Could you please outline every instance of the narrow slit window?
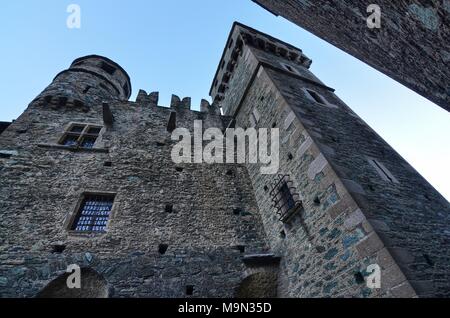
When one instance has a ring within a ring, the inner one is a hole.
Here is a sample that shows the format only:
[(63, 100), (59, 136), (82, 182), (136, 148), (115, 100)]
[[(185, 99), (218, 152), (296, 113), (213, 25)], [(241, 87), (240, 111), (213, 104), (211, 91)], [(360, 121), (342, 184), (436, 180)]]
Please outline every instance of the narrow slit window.
[(96, 135), (98, 136), (101, 130), (101, 127), (91, 127), (89, 128), (87, 133), (89, 134)]
[(297, 70), (293, 67), (287, 64), (283, 63), (282, 62), (282, 66), (288, 71), (295, 74), (299, 74)]
[(129, 94), (129, 89), (128, 84), (125, 83), (123, 86), (124, 93), (127, 97)]
[(70, 147), (78, 147), (88, 149), (94, 148), (95, 143), (98, 138), (102, 128), (101, 126), (92, 125), (84, 124), (73, 124), (67, 130), (64, 135), (59, 144)]
[(78, 212), (76, 219), (71, 228), (71, 230), (79, 232), (105, 232), (106, 228), (114, 202), (114, 195), (108, 195), (86, 194), (83, 198), (82, 203)]
[(257, 120), (254, 113), (251, 113), (249, 117), (250, 126), (253, 127), (255, 127), (257, 124)]
[(316, 92), (312, 90), (308, 89), (306, 89), (307, 92), (312, 99), (316, 102), (320, 104), (326, 105), (327, 103), (327, 102), (323, 96)]
[(369, 158), (369, 161), (374, 168), (381, 177), (382, 179), (391, 183), (399, 183), (399, 182), (392, 174), (382, 163), (375, 159), (371, 158)]

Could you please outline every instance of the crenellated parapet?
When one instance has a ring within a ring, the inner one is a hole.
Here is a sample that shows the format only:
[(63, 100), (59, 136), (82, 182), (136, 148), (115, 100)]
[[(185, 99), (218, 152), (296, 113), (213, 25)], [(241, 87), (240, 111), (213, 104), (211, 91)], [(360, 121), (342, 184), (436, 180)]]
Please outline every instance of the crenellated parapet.
[(216, 71), (210, 91), (210, 96), (212, 96), (214, 101), (221, 102), (224, 98), (226, 93), (229, 88), (229, 84), (234, 75), (237, 68), (242, 59), (247, 59), (248, 55), (244, 56), (244, 52), (246, 47), (266, 53), (277, 56), (291, 64), (308, 69), (313, 61), (303, 54), (302, 50), (264, 33), (255, 30), (238, 22), (235, 22), (231, 31), (220, 62)]
[[(149, 94), (144, 90), (141, 89), (137, 95), (136, 102), (142, 106), (147, 107), (154, 107), (158, 106), (159, 96), (159, 92), (153, 92)], [(191, 97), (185, 97), (182, 99), (177, 95), (173, 94), (171, 97), (170, 106), (174, 111), (181, 110), (192, 110), (192, 104)], [(200, 112), (212, 114), (217, 115), (221, 115), (221, 111), (218, 103), (209, 104), (211, 103), (205, 99), (202, 99), (200, 105)]]
[(185, 109), (190, 110), (191, 108), (191, 99), (190, 97), (186, 97), (181, 100), (177, 95), (173, 95), (172, 94), (170, 107), (176, 109)]

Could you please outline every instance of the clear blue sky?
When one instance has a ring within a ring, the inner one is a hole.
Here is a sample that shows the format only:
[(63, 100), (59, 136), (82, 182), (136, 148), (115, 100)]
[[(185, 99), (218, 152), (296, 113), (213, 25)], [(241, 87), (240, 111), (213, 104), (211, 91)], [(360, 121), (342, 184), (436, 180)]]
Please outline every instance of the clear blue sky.
[[(336, 89), (336, 93), (366, 121), (445, 196), (450, 200), (450, 114), (394, 81), (282, 18), (277, 18), (248, 0), (133, 0), (123, 1), (101, 0), (52, 0), (28, 1), (19, 0), (15, 1), (0, 1), (0, 70), (0, 121), (9, 121), (20, 115), (30, 101), (47, 86), (58, 72), (68, 67), (75, 58), (89, 54), (104, 55), (119, 63), (131, 76), (134, 91), (133, 101), (139, 88), (149, 91), (160, 91), (160, 104), (167, 105), (172, 93), (193, 98), (194, 108), (198, 108), (201, 98), (207, 97), (210, 85), (233, 21), (239, 21), (300, 47), (313, 60), (312, 71), (328, 85)], [(81, 29), (70, 29), (66, 28), (67, 6), (73, 3), (81, 6)]]

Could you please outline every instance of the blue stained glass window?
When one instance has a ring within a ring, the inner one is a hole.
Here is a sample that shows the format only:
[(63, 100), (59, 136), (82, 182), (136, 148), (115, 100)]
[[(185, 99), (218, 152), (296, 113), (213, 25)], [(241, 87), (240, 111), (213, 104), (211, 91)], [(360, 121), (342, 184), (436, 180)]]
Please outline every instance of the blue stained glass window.
[(73, 225), (72, 230), (79, 232), (105, 232), (107, 224), (113, 204), (114, 200), (114, 195), (86, 195), (83, 200), (79, 213)]

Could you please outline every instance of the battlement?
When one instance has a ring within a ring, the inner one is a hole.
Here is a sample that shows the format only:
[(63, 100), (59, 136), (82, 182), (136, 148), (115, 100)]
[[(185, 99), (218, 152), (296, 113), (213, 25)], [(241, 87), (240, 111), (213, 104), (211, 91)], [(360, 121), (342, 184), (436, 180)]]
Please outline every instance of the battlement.
[[(140, 89), (138, 95), (135, 102), (144, 106), (153, 107), (158, 106), (159, 98), (159, 92), (154, 92), (148, 93), (144, 90)], [(191, 102), (191, 97), (185, 97), (182, 99), (177, 95), (173, 94), (171, 97), (170, 108), (176, 109), (180, 109), (191, 110), (192, 103)], [(210, 104), (210, 102), (205, 99), (202, 99), (200, 105), (200, 111), (203, 112), (221, 115), (220, 109), (217, 103)]]

